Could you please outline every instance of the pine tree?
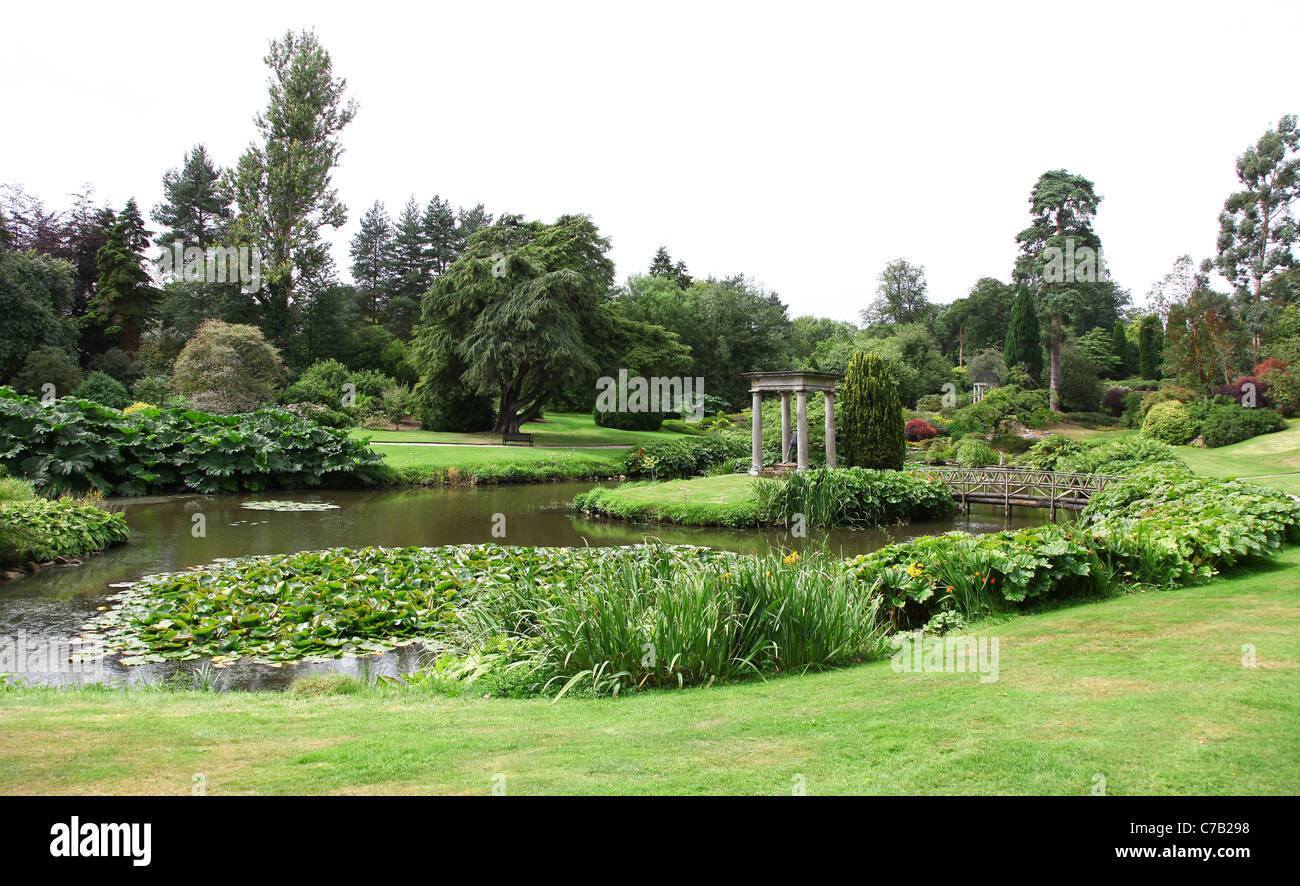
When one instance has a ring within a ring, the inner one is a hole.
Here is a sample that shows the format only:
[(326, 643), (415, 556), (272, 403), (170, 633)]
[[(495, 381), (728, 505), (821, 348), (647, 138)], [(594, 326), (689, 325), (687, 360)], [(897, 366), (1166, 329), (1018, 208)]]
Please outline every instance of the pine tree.
[(432, 276), (439, 276), (446, 271), (458, 254), (457, 240), (456, 217), (448, 202), (435, 195), (427, 205), (422, 221), (422, 228), (428, 253), (428, 266)]
[(659, 277), (668, 277), (670, 278), (675, 276), (675, 268), (671, 258), (665, 246), (660, 246), (656, 252), (649, 269), (649, 275)]
[(461, 208), (457, 212), (456, 241), (455, 257), (459, 257), (465, 250), (469, 240), (479, 229), (493, 225), (493, 216), (485, 211), (484, 205), (480, 203), (468, 210)]
[(897, 383), (882, 357), (878, 353), (859, 351), (854, 354), (847, 367), (842, 390), (837, 398), (840, 430), (837, 439), (847, 465), (878, 469), (902, 470), (906, 448), (901, 404)]
[(1039, 381), (1042, 368), (1042, 352), (1039, 323), (1033, 298), (1027, 289), (1021, 288), (1017, 294), (1013, 303), (1007, 332), (1004, 344), (1004, 360), (1008, 367), (1022, 366), (1034, 381)]
[(373, 324), (377, 324), (388, 303), (388, 296), (393, 287), (392, 272), (394, 241), (392, 224), (382, 202), (376, 201), (361, 219), (360, 229), (351, 242), (352, 275), (365, 307), (366, 318)]
[(167, 229), (157, 239), (157, 245), (167, 248), (178, 242), (184, 247), (196, 246), (205, 250), (216, 243), (231, 220), (231, 192), (222, 183), (220, 169), (212, 163), (203, 144), (197, 144), (192, 151), (185, 154), (183, 167), (179, 170), (171, 169), (163, 177), (164, 201), (153, 208), (151, 218)]
[(160, 291), (153, 287), (147, 270), (145, 253), (149, 246), (149, 232), (145, 228), (135, 200), (131, 198), (108, 233), (107, 240), (97, 253), (99, 273), (94, 295), (94, 314), (108, 324), (106, 332), (120, 334), (122, 351), (133, 355), (139, 345), (140, 327), (151, 314), (161, 295)]
[(392, 251), (392, 283), (387, 314), (381, 320), (393, 333), (403, 338), (409, 337), (411, 327), (419, 315), (420, 300), (435, 278), (432, 268), (431, 251), (419, 207), (413, 196), (407, 202), (395, 224)]

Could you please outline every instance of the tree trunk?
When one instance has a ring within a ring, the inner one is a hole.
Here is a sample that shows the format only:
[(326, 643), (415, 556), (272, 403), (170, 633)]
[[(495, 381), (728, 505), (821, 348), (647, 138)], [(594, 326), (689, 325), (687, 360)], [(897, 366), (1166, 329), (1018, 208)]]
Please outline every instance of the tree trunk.
[(1063, 331), (1060, 321), (1053, 319), (1054, 334), (1050, 346), (1050, 384), (1049, 399), (1051, 411), (1061, 412), (1062, 351), (1063, 345)]

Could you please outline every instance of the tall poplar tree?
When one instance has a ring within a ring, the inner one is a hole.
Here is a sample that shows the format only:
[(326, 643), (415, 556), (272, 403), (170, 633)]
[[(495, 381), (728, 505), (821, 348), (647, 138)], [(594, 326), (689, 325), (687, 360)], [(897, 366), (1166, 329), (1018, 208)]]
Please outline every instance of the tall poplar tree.
[(328, 286), (334, 271), (322, 230), (344, 226), (347, 208), (340, 202), (331, 177), (343, 151), (338, 135), (356, 115), (355, 101), (345, 100), (346, 80), (334, 77), (331, 59), (313, 31), (305, 31), (272, 41), (265, 62), (271, 70), (268, 105), (254, 120), (262, 142), (251, 144), (239, 160), (231, 181), (239, 212), (233, 227), (236, 242), (261, 247), (264, 283), (253, 296), (261, 310), (263, 330), (271, 340), (283, 344), (293, 332), (295, 308)]

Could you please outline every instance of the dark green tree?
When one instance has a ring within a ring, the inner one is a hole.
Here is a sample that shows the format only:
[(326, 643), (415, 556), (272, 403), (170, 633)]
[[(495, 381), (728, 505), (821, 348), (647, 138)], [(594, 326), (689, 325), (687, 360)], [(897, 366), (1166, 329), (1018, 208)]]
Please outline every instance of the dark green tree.
[(365, 317), (372, 324), (378, 324), (388, 304), (389, 294), (393, 288), (394, 262), (394, 238), (392, 224), (382, 202), (376, 201), (362, 217), (359, 230), (352, 240), (350, 252), (352, 260), (351, 272), (365, 311)]
[(613, 265), (607, 256), (609, 244), (588, 216), (563, 216), (553, 224), (526, 222), (516, 216), (508, 216), (472, 235), (467, 250), (433, 285), (423, 299), (423, 322), (412, 355), (421, 376), (419, 395), (428, 398), (446, 394), (438, 388), (447, 370), (465, 366), (457, 379), (462, 391), (497, 398), (499, 405), (495, 430), (499, 433), (516, 433), (520, 425), (537, 418), (546, 404), (569, 385), (598, 369), (594, 360), (600, 305), (612, 281)]
[(884, 359), (878, 354), (859, 351), (850, 360), (838, 399), (839, 430), (836, 438), (847, 465), (878, 469), (902, 470), (906, 448), (901, 404), (896, 383)]
[(222, 171), (210, 160), (204, 144), (199, 144), (185, 154), (182, 168), (168, 170), (163, 177), (164, 200), (153, 208), (151, 218), (165, 228), (156, 240), (158, 247), (169, 248), (178, 243), (183, 247), (195, 246), (204, 250), (216, 244), (231, 220), (231, 194), (222, 180)]
[(1069, 334), (1069, 326), (1079, 313), (1091, 304), (1098, 284), (1106, 280), (1100, 241), (1093, 229), (1093, 222), (1100, 199), (1091, 180), (1062, 170), (1051, 170), (1040, 176), (1030, 195), (1032, 224), (1017, 236), (1020, 252), (1015, 271), (1018, 282), (1034, 289), (1050, 361), (1049, 383), (1051, 409), (1061, 410), (1062, 351)]
[(1139, 329), (1139, 372), (1143, 379), (1160, 379), (1163, 359), (1163, 328), (1159, 317), (1154, 314), (1141, 317)]
[(422, 218), (422, 229), (427, 251), (428, 266), (432, 276), (439, 276), (448, 269), (459, 253), (459, 235), (457, 231), (456, 216), (448, 202), (435, 195), (427, 205)]
[(138, 349), (143, 324), (151, 317), (162, 293), (153, 286), (146, 265), (147, 259), (145, 253), (149, 246), (149, 235), (133, 197), (128, 202), (110, 231), (105, 245), (98, 252), (99, 275), (95, 290), (94, 314), (108, 326), (106, 332), (120, 334), (120, 348), (130, 356)]
[(1042, 367), (1042, 347), (1040, 337), (1040, 326), (1033, 297), (1027, 288), (1021, 288), (1013, 301), (1003, 349), (1005, 362), (1008, 367), (1021, 366), (1034, 381), (1040, 381)]
[(1121, 377), (1130, 362), (1130, 349), (1125, 326), (1122, 322), (1115, 325), (1112, 332), (1112, 353), (1116, 360), (1117, 377)]

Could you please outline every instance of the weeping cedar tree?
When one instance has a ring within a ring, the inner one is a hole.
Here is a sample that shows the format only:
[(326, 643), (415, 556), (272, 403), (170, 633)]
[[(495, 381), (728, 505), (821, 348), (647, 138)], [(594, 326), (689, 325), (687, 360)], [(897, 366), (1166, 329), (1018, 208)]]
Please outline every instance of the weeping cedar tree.
[(1013, 303), (1008, 327), (1004, 343), (1004, 362), (1009, 367), (1020, 366), (1037, 382), (1040, 378), (1042, 367), (1042, 349), (1039, 331), (1039, 321), (1032, 296), (1027, 289), (1021, 288), (1018, 292)]
[[(432, 286), (422, 301), (423, 323), (416, 340), (414, 358), (421, 374), (420, 393), (428, 399), (450, 382), (478, 395), (498, 397), (496, 433), (515, 433), (523, 423), (539, 418), (543, 407), (568, 385), (597, 371), (593, 354), (599, 342), (601, 300), (613, 281), (614, 266), (607, 256), (610, 245), (588, 216), (570, 214), (549, 225), (509, 215), (473, 234), (464, 253)], [(457, 380), (447, 379), (447, 367), (465, 366)]]
[(859, 351), (854, 354), (847, 367), (842, 390), (837, 398), (840, 429), (836, 437), (847, 465), (868, 468), (902, 470), (905, 456), (904, 428), (898, 386), (884, 360), (878, 353)]

